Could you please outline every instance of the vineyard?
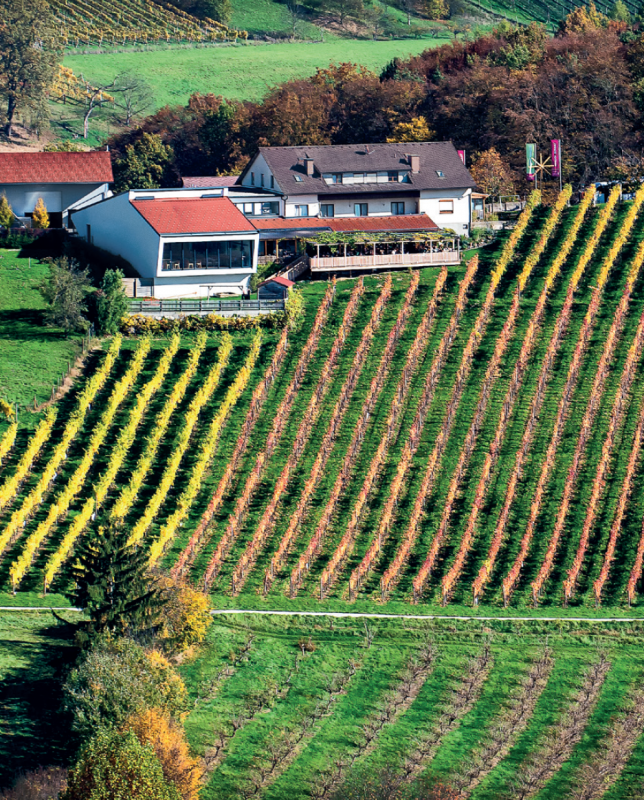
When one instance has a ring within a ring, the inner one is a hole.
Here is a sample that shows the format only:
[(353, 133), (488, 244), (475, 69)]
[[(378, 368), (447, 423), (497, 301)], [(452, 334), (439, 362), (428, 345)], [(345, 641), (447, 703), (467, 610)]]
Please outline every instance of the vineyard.
[(305, 318), (298, 330), (173, 335), (165, 339), (111, 339), (92, 357), (77, 388), (48, 410), (31, 430), (7, 420), (0, 435), (0, 586), (18, 598), (66, 593), (76, 548), (100, 523), (124, 525), (132, 545), (145, 548), (150, 562), (211, 592), (219, 605), (266, 608), (463, 607), (614, 609), (640, 606), (644, 560), (643, 368), (644, 352), (644, 189), (624, 203), (617, 187), (603, 206), (593, 207), (591, 190), (572, 206), (567, 188), (550, 208), (534, 193), (515, 227), (497, 245), (459, 267), (305, 285)]
[(51, 6), (59, 27), (59, 34), (63, 43), (69, 47), (78, 47), (82, 45), (110, 45), (145, 44), (159, 42), (213, 42), (247, 37), (246, 32), (234, 30), (212, 19), (198, 19), (167, 2), (150, 0), (131, 0), (126, 4), (117, 0), (102, 2), (95, 0), (52, 0)]

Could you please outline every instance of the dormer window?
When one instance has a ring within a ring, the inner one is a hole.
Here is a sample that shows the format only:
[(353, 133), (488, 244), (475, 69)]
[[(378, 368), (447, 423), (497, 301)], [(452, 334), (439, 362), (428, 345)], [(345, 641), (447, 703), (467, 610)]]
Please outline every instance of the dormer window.
[(327, 184), (343, 184), (343, 177), (342, 173), (324, 173), (323, 178)]
[(444, 172), (440, 170), (436, 170), (436, 175), (437, 173), (438, 178), (443, 178), (445, 177)]

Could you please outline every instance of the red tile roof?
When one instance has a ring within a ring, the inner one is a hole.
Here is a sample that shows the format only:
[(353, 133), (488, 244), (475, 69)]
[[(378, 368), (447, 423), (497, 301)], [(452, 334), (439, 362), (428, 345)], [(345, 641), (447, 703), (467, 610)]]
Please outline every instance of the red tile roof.
[(425, 214), (376, 217), (332, 218), (324, 220), (334, 232), (348, 232), (361, 231), (372, 232), (405, 231), (437, 230), (438, 226)]
[(242, 232), (255, 233), (255, 228), (228, 198), (187, 198), (183, 199), (171, 198), (165, 199), (158, 198), (149, 200), (137, 199), (131, 200), (132, 204), (158, 234), (223, 233)]
[(254, 219), (253, 223), (258, 230), (272, 230), (287, 229), (291, 230), (317, 228), (330, 228), (330, 224), (331, 220), (327, 218), (307, 217), (281, 218), (274, 218)]
[(0, 184), (51, 183), (105, 183), (114, 181), (112, 170), (110, 154), (104, 150), (94, 152), (34, 152), (0, 153)]
[(233, 186), (237, 183), (238, 175), (234, 175), (232, 176), (190, 177), (182, 177), (182, 183), (184, 188), (200, 188), (223, 187), (229, 187)]
[(295, 283), (286, 278), (279, 276), (270, 277), (261, 283), (260, 286), (266, 285), (271, 282), (274, 282), (286, 287), (289, 288), (295, 285)]

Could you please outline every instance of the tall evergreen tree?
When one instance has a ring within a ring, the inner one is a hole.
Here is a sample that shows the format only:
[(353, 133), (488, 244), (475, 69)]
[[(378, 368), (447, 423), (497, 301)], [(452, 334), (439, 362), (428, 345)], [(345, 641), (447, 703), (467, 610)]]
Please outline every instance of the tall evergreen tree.
[(122, 318), (127, 315), (129, 306), (122, 281), (124, 275), (120, 269), (108, 269), (105, 273), (97, 298), (97, 313), (99, 329), (102, 334), (112, 335), (118, 332)]
[(117, 525), (99, 525), (94, 536), (89, 538), (81, 548), (78, 560), (73, 569), (75, 584), (71, 597), (76, 604), (89, 614), (91, 632), (98, 633), (109, 631), (121, 633), (130, 629), (143, 629), (153, 624), (153, 616), (161, 604), (159, 593), (155, 581), (149, 576), (147, 558), (144, 550), (127, 546), (127, 532)]

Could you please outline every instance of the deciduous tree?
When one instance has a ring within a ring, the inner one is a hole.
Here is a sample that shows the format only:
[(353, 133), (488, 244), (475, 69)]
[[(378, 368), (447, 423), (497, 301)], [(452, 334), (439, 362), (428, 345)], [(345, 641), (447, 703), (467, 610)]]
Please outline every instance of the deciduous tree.
[(63, 257), (55, 259), (48, 259), (49, 275), (39, 287), (41, 293), (48, 304), (48, 308), (44, 313), (46, 324), (62, 327), (66, 335), (75, 331), (87, 331), (89, 324), (85, 316), (87, 311), (86, 300), (87, 296), (92, 290), (88, 271), (80, 269), (76, 261)]
[(50, 222), (49, 217), (43, 198), (39, 197), (32, 215), (32, 223), (34, 228), (41, 229), (45, 229), (49, 228)]
[(471, 173), (479, 188), (487, 194), (494, 197), (514, 193), (515, 188), (510, 169), (495, 148), (491, 148), (475, 157), (470, 168)]
[(163, 604), (163, 613), (159, 615), (159, 628), (157, 632), (157, 637), (169, 651), (182, 651), (189, 647), (203, 642), (212, 622), (212, 617), (210, 613), (210, 605), (207, 595), (195, 589), (187, 583), (180, 580), (175, 580), (167, 576), (161, 576), (158, 580), (159, 591)]
[(133, 800), (182, 800), (175, 784), (170, 783), (164, 778), (162, 766), (151, 745), (141, 743), (134, 732), (102, 731), (86, 745), (77, 763), (70, 773), (68, 790), (62, 795), (62, 800)]
[(415, 117), (409, 122), (402, 122), (397, 124), (392, 132), (392, 136), (386, 140), (392, 143), (401, 142), (423, 142), (432, 140), (436, 133), (430, 129), (426, 119), (422, 117)]
[(115, 183), (117, 191), (122, 192), (132, 188), (156, 188), (160, 186), (173, 156), (172, 147), (164, 145), (160, 135), (145, 133), (135, 143), (126, 145), (124, 157), (115, 161)]
[(5, 117), (4, 132), (9, 138), (12, 134), (16, 113), (22, 110), (37, 110), (44, 104), (47, 93), (53, 82), (57, 66), (62, 50), (56, 34), (53, 14), (47, 0), (0, 0), (0, 94), (5, 104)]
[(8, 231), (13, 223), (15, 217), (12, 209), (4, 193), (0, 199), (0, 225)]

